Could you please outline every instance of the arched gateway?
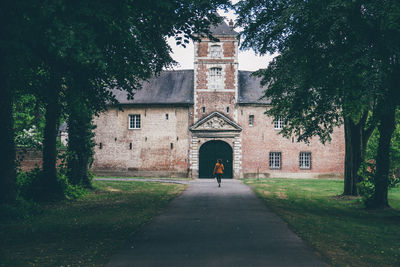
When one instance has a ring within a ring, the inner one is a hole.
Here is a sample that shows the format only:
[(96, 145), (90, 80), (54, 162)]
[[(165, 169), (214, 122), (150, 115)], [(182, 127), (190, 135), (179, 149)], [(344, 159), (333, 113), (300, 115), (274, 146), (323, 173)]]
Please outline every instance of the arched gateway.
[(232, 178), (233, 176), (232, 170), (233, 152), (231, 146), (227, 143), (223, 141), (216, 140), (212, 140), (205, 143), (200, 147), (199, 154), (199, 178), (213, 178), (213, 170), (217, 159), (222, 159), (224, 166), (224, 173), (223, 178)]

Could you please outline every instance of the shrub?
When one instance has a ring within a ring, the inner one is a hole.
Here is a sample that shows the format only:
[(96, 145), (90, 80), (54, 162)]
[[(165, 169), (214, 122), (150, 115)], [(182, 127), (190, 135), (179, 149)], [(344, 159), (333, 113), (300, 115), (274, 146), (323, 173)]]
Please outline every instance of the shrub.
[[(376, 164), (374, 160), (369, 160), (369, 161), (362, 163), (358, 174), (362, 178), (361, 182), (357, 184), (357, 186), (363, 202), (367, 207), (371, 204), (375, 193), (375, 186), (374, 177), (376, 168)], [(393, 172), (389, 173), (389, 182), (388, 189), (393, 188), (399, 185), (400, 181), (399, 177)]]
[[(36, 168), (31, 171), (27, 172), (18, 172), (17, 177), (17, 188), (18, 196), (26, 200), (30, 201), (39, 202), (43, 200), (47, 199), (46, 194), (50, 194), (52, 192), (46, 192), (43, 188), (43, 173), (41, 169)], [(61, 199), (76, 199), (81, 197), (86, 194), (87, 190), (80, 186), (71, 185), (68, 181), (65, 170), (61, 168), (58, 172), (57, 177), (57, 181), (58, 185), (61, 190), (61, 196), (57, 196)]]

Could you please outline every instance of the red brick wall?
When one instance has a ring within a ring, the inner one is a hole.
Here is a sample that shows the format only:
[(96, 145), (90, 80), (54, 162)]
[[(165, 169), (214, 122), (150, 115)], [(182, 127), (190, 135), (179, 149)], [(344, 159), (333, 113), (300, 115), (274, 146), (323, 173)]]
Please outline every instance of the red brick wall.
[[(183, 173), (187, 173), (188, 163), (188, 132), (190, 116), (190, 110), (186, 107), (154, 107), (124, 107), (124, 111), (119, 111), (113, 108), (94, 118), (95, 124), (97, 125), (95, 139), (96, 144), (94, 162), (93, 167), (95, 172), (107, 170), (132, 171), (163, 171), (163, 175), (167, 175), (168, 172)], [(129, 114), (141, 114), (141, 129), (128, 129)], [(102, 142), (102, 149), (98, 146)], [(132, 149), (130, 149), (130, 143), (132, 143)], [(165, 114), (169, 115), (167, 120)]]
[[(42, 151), (34, 149), (17, 149), (16, 158), (20, 165), (19, 166), (24, 172), (29, 171), (37, 167), (42, 168), (43, 159), (42, 156)], [(57, 159), (57, 165), (61, 164), (61, 159)], [(58, 152), (60, 153), (65, 153), (66, 149), (63, 149)]]
[(202, 64), (200, 64), (198, 65), (197, 74), (197, 79), (196, 81), (198, 90), (199, 89), (207, 89), (207, 66)]
[(227, 65), (225, 71), (225, 89), (234, 89), (235, 87), (235, 69), (234, 65), (230, 64), (232, 65)]
[(224, 42), (223, 45), (223, 51), (224, 57), (234, 57), (235, 55), (235, 44), (232, 40), (231, 42)]
[[(242, 169), (244, 174), (252, 174), (259, 173), (266, 174), (272, 177), (287, 173), (295, 173), (300, 177), (309, 173), (313, 173), (320, 176), (332, 174), (342, 176), (344, 169), (344, 135), (343, 128), (337, 128), (332, 135), (332, 142), (324, 145), (322, 145), (317, 137), (312, 139), (309, 145), (302, 143), (298, 143), (295, 138), (286, 139), (280, 135), (278, 130), (275, 130), (271, 119), (264, 114), (265, 107), (241, 106), (239, 112), (239, 124), (243, 127), (242, 136)], [(274, 170), (269, 168), (269, 152), (281, 152), (281, 170)], [(311, 152), (311, 169), (304, 170), (299, 168), (299, 152)], [(249, 115), (254, 115), (254, 126), (249, 126)]]
[[(232, 115), (234, 111), (235, 107), (235, 99), (234, 92), (227, 92), (213, 91), (209, 92), (204, 91), (200, 92), (197, 92), (198, 101), (197, 103), (196, 110), (199, 119), (204, 117), (215, 111), (218, 111), (233, 119)], [(202, 108), (203, 106), (206, 107), (206, 113), (203, 115)], [(228, 106), (230, 110), (229, 114), (225, 113)]]
[(197, 56), (200, 57), (207, 57), (208, 51), (208, 43), (206, 42), (200, 42), (198, 43), (198, 47)]

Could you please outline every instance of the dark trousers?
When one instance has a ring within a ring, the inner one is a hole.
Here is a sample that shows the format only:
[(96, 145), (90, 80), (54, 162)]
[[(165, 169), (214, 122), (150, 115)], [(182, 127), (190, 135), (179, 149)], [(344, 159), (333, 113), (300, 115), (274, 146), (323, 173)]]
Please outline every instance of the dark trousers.
[(220, 185), (221, 181), (222, 174), (218, 174), (217, 172), (216, 177), (217, 181)]

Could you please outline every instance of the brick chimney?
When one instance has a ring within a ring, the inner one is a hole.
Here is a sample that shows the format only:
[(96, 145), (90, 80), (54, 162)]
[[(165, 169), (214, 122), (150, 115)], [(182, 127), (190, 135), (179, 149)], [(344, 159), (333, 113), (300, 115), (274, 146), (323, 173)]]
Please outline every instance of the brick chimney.
[(232, 20), (232, 18), (229, 22), (229, 26), (232, 30), (234, 28), (234, 24)]

